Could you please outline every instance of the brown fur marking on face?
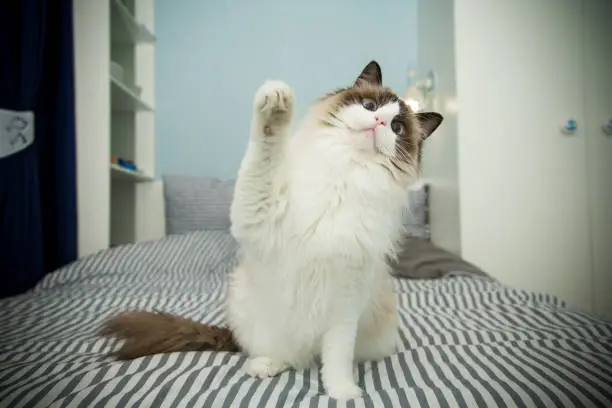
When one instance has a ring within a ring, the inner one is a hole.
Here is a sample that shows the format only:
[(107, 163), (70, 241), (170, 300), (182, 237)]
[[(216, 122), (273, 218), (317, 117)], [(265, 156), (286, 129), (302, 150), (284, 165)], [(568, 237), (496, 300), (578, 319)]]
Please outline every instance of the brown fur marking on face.
[(100, 335), (124, 341), (123, 345), (116, 351), (111, 354), (120, 360), (127, 360), (149, 355), (164, 353), (186, 351), (239, 351), (239, 347), (229, 329), (204, 324), (182, 317), (160, 312), (131, 311), (119, 314), (107, 320), (100, 331)]
[(334, 116), (338, 111), (344, 107), (356, 104), (361, 105), (365, 99), (369, 99), (375, 102), (378, 106), (382, 106), (392, 103), (399, 103), (399, 113), (392, 121), (400, 121), (403, 125), (405, 130), (403, 135), (397, 137), (396, 147), (397, 155), (405, 162), (413, 159), (417, 159), (421, 143), (415, 115), (410, 109), (408, 105), (395, 94), (390, 88), (379, 86), (361, 86), (357, 87), (339, 89), (323, 97), (322, 100), (327, 100), (329, 103), (328, 110), (330, 115)]
[(414, 113), (406, 103), (394, 93), (392, 89), (383, 86), (381, 67), (374, 59), (367, 64), (351, 87), (339, 89), (321, 97), (318, 101), (317, 111), (319, 116), (318, 120), (321, 126), (328, 126), (332, 127), (341, 126), (341, 121), (337, 114), (341, 108), (356, 104), (363, 105), (364, 99), (370, 99), (378, 106), (383, 106), (390, 103), (398, 103), (400, 108), (398, 114), (391, 122), (400, 122), (405, 130), (401, 136), (396, 133), (395, 156), (387, 155), (387, 161), (381, 164), (393, 174), (396, 174), (394, 168), (402, 173), (420, 172), (423, 142), (437, 129), (443, 119), (440, 114), (433, 112), (424, 112)]
[(337, 106), (338, 108), (355, 104), (361, 104), (364, 99), (371, 99), (376, 102), (379, 107), (400, 100), (390, 88), (370, 86), (364, 86), (362, 87), (357, 87), (341, 89), (332, 94), (336, 96)]

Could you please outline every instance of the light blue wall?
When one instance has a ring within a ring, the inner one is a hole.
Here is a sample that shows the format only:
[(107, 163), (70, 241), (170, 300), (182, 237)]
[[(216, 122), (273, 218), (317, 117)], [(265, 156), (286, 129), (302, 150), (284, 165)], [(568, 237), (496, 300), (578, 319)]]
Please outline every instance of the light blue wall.
[(400, 92), (406, 87), (406, 68), (417, 65), (417, 0), (305, 0), (301, 1), (277, 0), (228, 0), (221, 2), (197, 0), (157, 0), (156, 21), (157, 42), (156, 49), (157, 175), (176, 174), (234, 178), (247, 142), (252, 98), (259, 85), (267, 78), (283, 79), (295, 89), (297, 101), (297, 114), (301, 116), (311, 101), (334, 88), (350, 85), (363, 66), (372, 58), (382, 63), (384, 83)]

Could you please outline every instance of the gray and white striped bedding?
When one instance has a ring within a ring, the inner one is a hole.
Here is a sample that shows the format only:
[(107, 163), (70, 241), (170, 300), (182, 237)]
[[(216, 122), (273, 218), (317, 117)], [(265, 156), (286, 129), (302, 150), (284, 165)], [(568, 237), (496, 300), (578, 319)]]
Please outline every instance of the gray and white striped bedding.
[(86, 258), (47, 277), (32, 293), (0, 301), (0, 407), (9, 407), (294, 407), (545, 407), (612, 407), (612, 323), (569, 309), (555, 297), (512, 290), (488, 278), (463, 276), (417, 281), (399, 280), (395, 282), (401, 306), (401, 350), (383, 361), (358, 365), (359, 381), (366, 391), (364, 398), (342, 404), (323, 395), (318, 370), (289, 371), (269, 380), (256, 380), (241, 373), (245, 358), (239, 354), (195, 352), (161, 355), (119, 363), (103, 357), (113, 344), (94, 335), (101, 321), (110, 314), (130, 308), (159, 309), (218, 324), (223, 323), (223, 298), (226, 274), (234, 262), (234, 243), (226, 232), (210, 231), (168, 237), (161, 240), (116, 248)]

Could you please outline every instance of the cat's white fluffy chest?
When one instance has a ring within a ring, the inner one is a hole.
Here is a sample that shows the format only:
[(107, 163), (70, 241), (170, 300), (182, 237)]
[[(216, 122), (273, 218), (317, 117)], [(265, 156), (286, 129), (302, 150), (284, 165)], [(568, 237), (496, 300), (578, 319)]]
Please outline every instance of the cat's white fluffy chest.
[[(319, 257), (324, 254), (342, 255), (356, 260), (381, 259), (394, 248), (395, 242), (401, 230), (401, 218), (406, 200), (406, 191), (389, 181), (389, 176), (383, 168), (369, 163), (360, 161), (340, 147), (324, 143), (311, 143), (306, 149), (297, 138), (289, 153), (288, 169), (289, 179), (287, 217), (283, 226), (288, 238), (297, 240), (301, 243), (308, 239), (308, 248), (314, 252), (308, 256)], [(304, 154), (304, 149), (314, 150)], [(319, 160), (311, 160), (315, 156)]]

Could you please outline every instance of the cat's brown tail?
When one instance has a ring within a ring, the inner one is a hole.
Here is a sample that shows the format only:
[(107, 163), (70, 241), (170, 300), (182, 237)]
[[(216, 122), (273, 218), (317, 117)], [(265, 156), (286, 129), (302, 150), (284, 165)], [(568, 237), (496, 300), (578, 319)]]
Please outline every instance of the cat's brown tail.
[(186, 351), (240, 351), (230, 329), (203, 324), (186, 318), (161, 312), (131, 311), (121, 313), (108, 319), (104, 324), (100, 332), (102, 336), (110, 337), (125, 341), (119, 349), (111, 354), (120, 360), (128, 360), (144, 356), (163, 353)]

